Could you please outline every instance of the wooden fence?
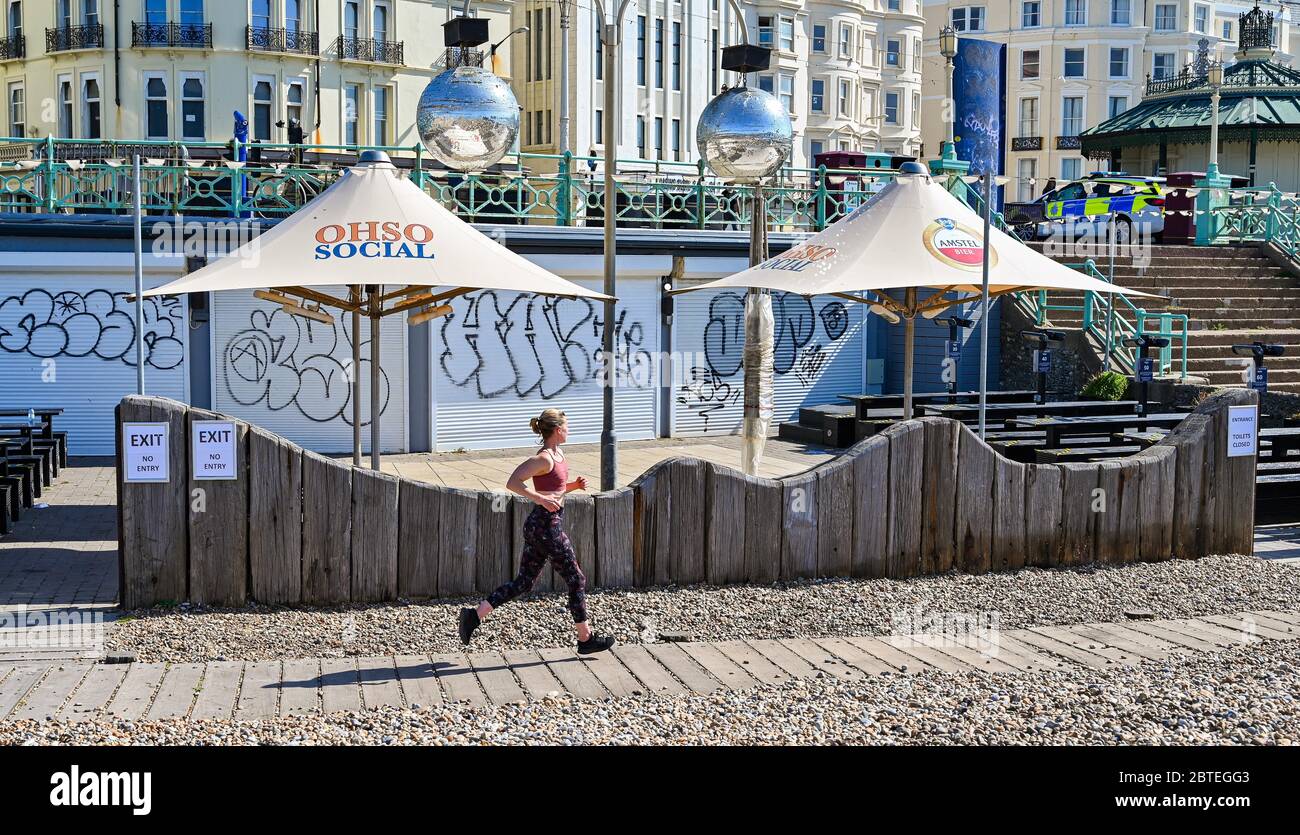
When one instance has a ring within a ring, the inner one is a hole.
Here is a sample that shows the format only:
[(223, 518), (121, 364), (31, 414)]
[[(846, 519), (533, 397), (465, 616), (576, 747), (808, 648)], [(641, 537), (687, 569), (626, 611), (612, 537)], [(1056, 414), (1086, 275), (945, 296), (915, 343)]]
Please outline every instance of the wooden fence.
[[(1162, 442), (1136, 455), (1096, 464), (1033, 465), (1007, 461), (960, 423), (929, 417), (896, 425), (812, 470), (778, 480), (749, 477), (725, 467), (681, 456), (658, 463), (626, 488), (565, 499), (565, 525), (590, 584), (597, 587), (651, 586), (672, 583), (770, 583), (785, 579), (839, 576), (903, 578), (928, 574), (1155, 560), (1252, 551), (1255, 458), (1227, 456), (1228, 406), (1258, 404), (1254, 391), (1226, 388), (1207, 399)], [(236, 419), (239, 477), (231, 481), (195, 481), (189, 470), (192, 423), (223, 417), (166, 399), (130, 396), (118, 406), (121, 604), (130, 609), (169, 601), (231, 606), (245, 603), (332, 604), (483, 594), (510, 577), (517, 567), (522, 523), (532, 504), (512, 494), (459, 490), (379, 474), (313, 453)], [(123, 483), (120, 424), (139, 421), (169, 424), (171, 480), (167, 483)], [(538, 583), (542, 590), (564, 588), (548, 567)]]

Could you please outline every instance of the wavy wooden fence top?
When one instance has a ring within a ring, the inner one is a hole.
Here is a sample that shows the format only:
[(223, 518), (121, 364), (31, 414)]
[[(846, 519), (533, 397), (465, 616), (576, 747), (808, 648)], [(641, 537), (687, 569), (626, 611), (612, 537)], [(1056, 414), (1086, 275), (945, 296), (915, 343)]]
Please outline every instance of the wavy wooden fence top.
[[(962, 424), (942, 417), (902, 422), (805, 472), (775, 480), (746, 476), (734, 469), (683, 456), (658, 462), (625, 488), (565, 499), (565, 525), (591, 584), (605, 587), (774, 581), (819, 576), (905, 577), (956, 570), (968, 572), (1249, 552), (1252, 548), (1254, 459), (1226, 457), (1228, 407), (1259, 402), (1253, 390), (1225, 389), (1208, 398), (1160, 443), (1133, 456), (1100, 463), (1022, 464), (1002, 457)], [(336, 604), (486, 593), (513, 574), (518, 562), (522, 523), (533, 504), (518, 496), (437, 486), (362, 469), (303, 449), (274, 434), (237, 419), (240, 477), (232, 481), (195, 481), (190, 477), (188, 432), (193, 421), (224, 417), (167, 399), (130, 396), (118, 406), (118, 421), (168, 422), (173, 481), (162, 484), (119, 483), (121, 589), (126, 608), (168, 601), (237, 605), (246, 602)], [(539, 584), (543, 590), (563, 587), (547, 570)]]

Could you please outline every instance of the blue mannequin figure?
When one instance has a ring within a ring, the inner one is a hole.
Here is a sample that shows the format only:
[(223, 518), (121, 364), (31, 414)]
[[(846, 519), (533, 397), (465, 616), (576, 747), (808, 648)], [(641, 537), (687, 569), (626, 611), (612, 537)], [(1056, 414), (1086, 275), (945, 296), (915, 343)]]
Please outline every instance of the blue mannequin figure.
[[(233, 131), (236, 144), (235, 162), (247, 162), (248, 156), (247, 145), (249, 137), (249, 123), (247, 118), (237, 110), (233, 112), (234, 122)], [(243, 196), (241, 202), (245, 202), (249, 197), (245, 175), (240, 171), (237, 178), (237, 192)], [(241, 219), (251, 216), (248, 212), (241, 210), (235, 215)]]

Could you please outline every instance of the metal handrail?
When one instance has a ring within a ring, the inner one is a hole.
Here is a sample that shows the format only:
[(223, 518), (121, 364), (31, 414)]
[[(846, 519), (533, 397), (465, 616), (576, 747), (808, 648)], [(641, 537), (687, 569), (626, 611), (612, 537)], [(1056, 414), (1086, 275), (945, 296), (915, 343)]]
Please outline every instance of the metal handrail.
[(1253, 242), (1273, 244), (1293, 261), (1300, 263), (1300, 199), (1295, 195), (1283, 194), (1274, 183), (1259, 189), (1226, 189), (1227, 204), (1209, 208), (1210, 242), (1216, 244)]
[[(1099, 345), (1132, 374), (1136, 369), (1136, 351), (1123, 344), (1126, 338), (1141, 335), (1161, 336), (1169, 339), (1169, 344), (1159, 350), (1160, 374), (1172, 373), (1174, 366), (1174, 340), (1179, 343), (1178, 368), (1180, 379), (1187, 379), (1189, 318), (1186, 314), (1171, 313), (1166, 311), (1152, 312), (1136, 306), (1126, 296), (1085, 291), (1082, 305), (1049, 304), (1046, 290), (1038, 290), (1037, 295), (1038, 326), (1046, 325), (1049, 311), (1078, 312), (1082, 314), (1081, 329), (1096, 339)], [(1082, 263), (1065, 265), (1109, 284), (1112, 280), (1099, 270), (1091, 258)], [(1174, 324), (1180, 324), (1182, 329), (1174, 330)], [(1122, 311), (1114, 309), (1117, 301)], [(1154, 330), (1148, 326), (1152, 323), (1157, 324)]]
[[(144, 207), (147, 212), (183, 212), (190, 215), (279, 217), (290, 214), (330, 184), (364, 149), (384, 150), (426, 192), (469, 220), (521, 224), (592, 225), (604, 218), (603, 180), (595, 176), (597, 159), (566, 154), (517, 154), (499, 171), (469, 175), (441, 169), (428, 160), (422, 146), (297, 145), (280, 143), (105, 141), (47, 138), (0, 138), (0, 211), (128, 213), (132, 210), (127, 164), (136, 153), (144, 158)], [(617, 218), (623, 225), (654, 228), (739, 229), (748, 223), (750, 187), (727, 184), (710, 175), (703, 164), (648, 160), (624, 160), (615, 185)], [(891, 170), (819, 169), (785, 169), (764, 192), (773, 230), (817, 232), (855, 208), (897, 173)], [(847, 191), (827, 186), (830, 176), (853, 177), (863, 190)], [(249, 162), (237, 164), (241, 149), (248, 150)]]
[[(1090, 335), (1114, 358), (1119, 360), (1133, 374), (1135, 370), (1135, 353), (1122, 344), (1125, 337), (1144, 334), (1168, 337), (1171, 343), (1160, 351), (1161, 374), (1171, 372), (1173, 365), (1173, 343), (1176, 339), (1180, 345), (1179, 360), (1180, 379), (1187, 379), (1187, 340), (1189, 319), (1186, 315), (1166, 312), (1149, 312), (1132, 304), (1126, 297), (1085, 291), (1081, 305), (1051, 304), (1048, 299), (1048, 290), (1010, 294), (1013, 300), (1022, 306), (1039, 327), (1047, 325), (1052, 311), (1082, 313), (1082, 330)], [(983, 196), (975, 189), (971, 188), (958, 176), (950, 176), (947, 186), (978, 213), (983, 212)], [(1092, 259), (1082, 263), (1064, 265), (1111, 284), (1111, 279), (1100, 271)], [(1007, 224), (1002, 214), (995, 211), (991, 217), (992, 224), (1007, 234), (1020, 238)], [(1122, 309), (1127, 308), (1128, 317), (1116, 310), (1116, 297)], [(1175, 323), (1181, 324), (1181, 331), (1172, 330)], [(1148, 329), (1151, 322), (1157, 325), (1156, 331)], [(1107, 345), (1107, 334), (1111, 334), (1111, 343)]]

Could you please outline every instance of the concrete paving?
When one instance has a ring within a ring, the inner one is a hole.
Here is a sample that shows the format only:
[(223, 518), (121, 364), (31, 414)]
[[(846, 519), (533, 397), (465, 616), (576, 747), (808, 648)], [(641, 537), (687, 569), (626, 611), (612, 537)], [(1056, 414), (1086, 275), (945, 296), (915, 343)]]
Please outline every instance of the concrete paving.
[[(383, 471), (415, 480), (451, 487), (480, 490), (500, 490), (515, 467), (526, 458), (535, 453), (538, 447), (517, 448), (466, 452), (416, 453), (386, 456), (380, 460)], [(619, 445), (617, 486), (625, 486), (659, 461), (678, 456), (690, 456), (740, 470), (741, 441), (739, 435), (624, 442)], [(844, 451), (770, 438), (758, 474), (771, 479), (802, 472), (832, 458)], [(564, 446), (571, 476), (586, 475), (593, 489), (598, 489), (600, 474), (600, 449), (598, 444), (577, 444)]]
[(1255, 555), (1263, 559), (1273, 560), (1286, 564), (1300, 567), (1300, 526), (1292, 525), (1268, 525), (1255, 528)]

